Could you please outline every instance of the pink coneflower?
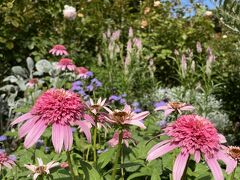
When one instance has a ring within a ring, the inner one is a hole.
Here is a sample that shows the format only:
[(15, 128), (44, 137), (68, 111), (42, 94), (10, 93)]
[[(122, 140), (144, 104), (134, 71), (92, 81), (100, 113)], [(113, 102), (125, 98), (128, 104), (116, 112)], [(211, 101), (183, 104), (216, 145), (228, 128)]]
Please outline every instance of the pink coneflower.
[(15, 164), (16, 158), (14, 155), (8, 155), (4, 150), (0, 150), (0, 170), (1, 170), (3, 166), (8, 167), (6, 168), (13, 169), (11, 168), (17, 164)]
[(74, 71), (76, 67), (72, 60), (72, 59), (67, 58), (64, 58), (60, 59), (60, 60), (57, 65), (57, 69), (59, 69), (63, 71), (67, 69), (70, 71)]
[(34, 78), (30, 79), (26, 85), (27, 87), (32, 88), (36, 85), (37, 85), (38, 81), (38, 79), (37, 78)]
[(240, 147), (234, 146), (229, 146), (227, 149), (227, 153), (234, 159), (238, 161), (240, 161)]
[(105, 107), (105, 108), (109, 113), (109, 114), (106, 118), (109, 122), (114, 124), (121, 125), (134, 125), (138, 126), (142, 128), (146, 128), (142, 120), (150, 114), (148, 113), (150, 112), (146, 111), (139, 113), (138, 114), (133, 111), (132, 111), (130, 106), (126, 104), (123, 110), (116, 110), (112, 111), (108, 108)]
[(102, 98), (100, 97), (97, 102), (98, 103), (94, 103), (92, 99), (90, 97), (89, 103), (86, 103), (87, 106), (91, 112), (95, 115), (100, 112), (100, 111), (102, 108), (106, 108), (105, 107), (106, 98), (102, 100)]
[[(132, 140), (132, 136), (131, 132), (127, 130), (123, 130), (122, 144), (123, 142), (127, 147), (129, 146), (129, 142), (127, 141)], [(116, 131), (114, 134), (112, 139), (108, 141), (109, 146), (114, 147), (117, 145), (118, 145), (119, 141), (119, 132)], [(133, 140), (132, 142), (135, 144)]]
[(183, 113), (180, 111), (190, 111), (194, 110), (194, 107), (190, 105), (185, 104), (187, 103), (174, 102), (170, 102), (165, 105), (158, 107), (155, 109), (156, 111), (160, 110), (164, 110), (164, 113), (165, 117), (166, 117), (171, 114), (171, 113), (175, 111), (179, 113), (179, 114)]
[(89, 142), (91, 139), (90, 130), (85, 121), (79, 120), (82, 118), (89, 120), (85, 114), (84, 115), (85, 106), (78, 95), (70, 91), (66, 91), (63, 89), (50, 89), (42, 94), (37, 100), (31, 111), (21, 116), (10, 124), (13, 125), (26, 121), (19, 129), (19, 137), (21, 138), (25, 136), (24, 147), (29, 148), (34, 145), (43, 133), (48, 126), (52, 126), (52, 141), (56, 152), (60, 153), (64, 144), (65, 150), (70, 150), (72, 146), (73, 140), (71, 126), (76, 125), (80, 126), (80, 127), (85, 134)]
[(24, 166), (31, 171), (32, 171), (33, 176), (33, 180), (36, 180), (39, 175), (46, 175), (50, 174), (50, 170), (49, 172), (50, 169), (55, 167), (60, 165), (58, 164), (60, 163), (53, 161), (50, 162), (46, 165), (44, 165), (42, 160), (41, 158), (37, 158), (38, 162), (38, 166), (30, 164), (25, 164)]
[(76, 67), (75, 69), (75, 73), (81, 77), (82, 78), (87, 78), (90, 76), (88, 74), (89, 70), (87, 68), (83, 67)]
[(218, 134), (216, 129), (212, 123), (208, 120), (204, 118), (197, 115), (183, 115), (174, 122), (167, 126), (164, 130), (164, 134), (169, 136), (171, 138), (169, 140), (165, 140), (155, 145), (148, 153), (147, 160), (151, 161), (175, 149), (176, 148), (180, 148), (181, 151), (178, 155), (175, 161), (173, 168), (173, 180), (180, 180), (183, 174), (187, 164), (190, 155), (194, 155), (194, 160), (198, 163), (201, 158), (201, 154), (205, 159), (214, 176), (215, 180), (224, 180), (224, 177), (220, 167), (217, 161), (222, 160), (227, 166), (225, 171), (229, 174), (236, 168), (237, 162), (229, 156), (226, 152), (226, 147), (220, 144), (225, 140), (224, 136)]
[(67, 53), (65, 46), (61, 45), (57, 45), (53, 46), (53, 47), (49, 52), (49, 53), (57, 56), (60, 55), (68, 55), (68, 51)]

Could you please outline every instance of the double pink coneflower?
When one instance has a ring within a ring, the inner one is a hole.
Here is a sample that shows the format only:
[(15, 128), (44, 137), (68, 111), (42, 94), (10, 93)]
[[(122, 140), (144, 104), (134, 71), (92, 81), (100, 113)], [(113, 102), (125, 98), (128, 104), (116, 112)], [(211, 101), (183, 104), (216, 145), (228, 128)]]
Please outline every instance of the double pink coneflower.
[[(60, 153), (63, 146), (68, 151), (72, 148), (73, 138), (71, 126), (78, 125), (85, 134), (89, 142), (91, 141), (90, 126), (89, 128), (87, 120), (91, 120), (88, 116), (84, 114), (85, 106), (78, 95), (70, 91), (66, 91), (63, 89), (50, 89), (42, 94), (37, 100), (31, 111), (21, 116), (11, 123), (11, 126), (25, 121), (25, 123), (20, 127), (19, 132), (19, 137), (22, 138), (25, 136), (24, 147), (29, 148), (34, 145), (43, 133), (48, 126), (52, 127), (52, 141), (56, 152)], [(80, 120), (82, 119), (88, 119), (86, 120)]]
[(219, 164), (218, 165), (218, 160), (222, 160), (226, 165), (226, 171), (229, 175), (236, 167), (238, 161), (235, 160), (227, 154), (226, 147), (220, 144), (226, 142), (225, 138), (222, 135), (218, 134), (216, 129), (212, 123), (208, 120), (202, 117), (195, 115), (183, 115), (164, 129), (164, 134), (170, 137), (170, 140), (165, 140), (155, 145), (148, 153), (147, 160), (151, 161), (177, 148), (180, 148), (180, 152), (177, 157), (174, 164), (173, 169), (173, 180), (181, 180), (181, 178), (187, 165), (188, 160), (191, 154), (196, 162), (199, 163), (202, 157), (204, 158), (207, 164), (211, 170), (215, 180), (224, 180), (223, 174)]
[(65, 47), (66, 46), (60, 45), (54, 45), (53, 47), (49, 52), (49, 53), (57, 56), (60, 55), (68, 55), (68, 53)]

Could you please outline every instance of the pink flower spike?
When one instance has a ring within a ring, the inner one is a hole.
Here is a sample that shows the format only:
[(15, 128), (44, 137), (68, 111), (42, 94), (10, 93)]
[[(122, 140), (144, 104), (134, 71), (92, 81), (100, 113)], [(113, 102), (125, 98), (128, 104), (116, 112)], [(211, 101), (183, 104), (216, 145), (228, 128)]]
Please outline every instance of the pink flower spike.
[(72, 59), (67, 58), (64, 58), (60, 59), (60, 60), (57, 64), (57, 69), (60, 69), (62, 71), (69, 70), (70, 71), (74, 71), (76, 67), (72, 60)]
[(125, 105), (124, 109), (122, 110), (115, 110), (113, 111), (106, 107), (105, 108), (109, 113), (109, 115), (105, 118), (111, 123), (121, 125), (135, 125), (140, 127), (141, 128), (146, 128), (142, 120), (148, 116), (150, 112), (146, 111), (139, 113), (138, 114), (133, 111), (129, 105)]
[(164, 115), (165, 117), (169, 116), (173, 111), (174, 113), (174, 111), (179, 113), (180, 115), (181, 113), (181, 111), (193, 111), (195, 108), (193, 106), (185, 104), (187, 103), (174, 102), (171, 102), (167, 103), (167, 104), (156, 108), (155, 111), (164, 110)]
[(62, 55), (60, 56), (64, 55), (68, 55), (68, 52), (67, 52), (65, 47), (62, 45), (57, 45), (53, 46), (53, 47), (49, 52), (50, 54), (58, 56), (58, 55)]
[(224, 178), (222, 171), (218, 163), (218, 160), (222, 160), (226, 165), (226, 172), (229, 174), (233, 172), (237, 165), (237, 161), (229, 155), (226, 147), (220, 144), (223, 139), (223, 136), (218, 134), (216, 129), (212, 123), (207, 119), (204, 118), (197, 115), (183, 115), (167, 126), (164, 130), (164, 135), (169, 135), (170, 139), (161, 142), (150, 149), (148, 153), (147, 160), (151, 161), (175, 149), (175, 148), (179, 148), (181, 151), (175, 161), (173, 169), (173, 180), (180, 180), (186, 167), (187, 160), (190, 155), (194, 155), (194, 160), (198, 163), (201, 158), (201, 153), (211, 170), (215, 180), (223, 180)]
[(90, 127), (88, 131), (86, 126), (81, 119), (84, 117), (85, 106), (78, 95), (70, 91), (67, 91), (63, 89), (50, 89), (42, 94), (36, 101), (31, 111), (21, 116), (11, 123), (13, 125), (24, 122), (19, 131), (19, 138), (26, 136), (24, 143), (25, 148), (29, 148), (34, 145), (43, 133), (48, 126), (52, 127), (52, 142), (56, 152), (59, 153), (62, 151), (63, 146), (66, 151), (72, 150), (71, 149), (73, 141), (73, 137), (71, 129), (71, 126), (78, 125), (83, 126), (85, 135), (90, 139)]

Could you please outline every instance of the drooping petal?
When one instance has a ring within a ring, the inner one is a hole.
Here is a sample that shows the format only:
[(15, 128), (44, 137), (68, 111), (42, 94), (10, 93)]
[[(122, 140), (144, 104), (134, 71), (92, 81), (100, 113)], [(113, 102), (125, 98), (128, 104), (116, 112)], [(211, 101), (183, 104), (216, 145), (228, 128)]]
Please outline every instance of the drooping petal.
[(33, 172), (35, 172), (36, 166), (34, 165), (28, 164), (24, 164), (25, 167)]
[(221, 135), (223, 134), (218, 134), (219, 140), (221, 144), (222, 144), (227, 142), (225, 136)]
[(196, 150), (194, 154), (194, 159), (196, 163), (199, 163), (201, 158), (201, 154), (199, 150)]
[(188, 160), (189, 154), (179, 153), (179, 154), (176, 159), (173, 167), (173, 179), (176, 180), (181, 180), (181, 178), (185, 169), (186, 167), (187, 169), (186, 165)]
[(222, 160), (226, 165), (226, 173), (229, 174), (233, 172), (233, 171), (237, 166), (237, 161), (232, 158), (227, 154), (223, 151), (220, 150), (217, 155), (218, 157), (218, 159)]
[(165, 140), (163, 141), (162, 141), (159, 143), (153, 146), (148, 153), (149, 154), (153, 151), (157, 149), (165, 144), (170, 142), (170, 140)]
[(168, 109), (164, 111), (164, 116), (166, 117), (170, 115), (173, 111), (176, 111), (173, 109)]
[(37, 178), (40, 174), (39, 173), (35, 173), (33, 177), (33, 180), (37, 180)]
[(135, 115), (130, 119), (134, 120), (142, 120), (143, 119), (150, 114), (149, 111), (145, 111), (140, 113), (139, 113)]
[(84, 120), (86, 120), (90, 122), (94, 125), (95, 125), (95, 123), (93, 117), (87, 114), (83, 114), (85, 115), (83, 116)]
[(43, 162), (41, 158), (37, 158), (39, 166), (43, 166)]
[(186, 111), (188, 111), (186, 110), (191, 111), (195, 109), (193, 106), (189, 105), (185, 106), (184, 106), (179, 109), (181, 110)]
[(131, 121), (126, 121), (122, 124), (129, 124), (139, 126), (141, 128), (145, 129), (146, 128), (144, 124), (144, 123), (139, 120), (129, 120)]
[(83, 121), (78, 121), (76, 122), (84, 133), (89, 143), (91, 143), (91, 133), (90, 131), (91, 127), (90, 129), (88, 124), (87, 123), (89, 122)]
[(155, 107), (155, 111), (164, 110), (166, 110), (170, 108), (168, 105), (162, 105), (164, 106), (160, 106), (156, 108)]
[(205, 159), (208, 165), (211, 170), (215, 180), (224, 180), (224, 177), (221, 169), (218, 163), (216, 158), (210, 158), (210, 159), (205, 156)]
[(52, 127), (52, 140), (54, 148), (57, 153), (60, 153), (62, 149), (64, 137), (65, 133), (64, 135), (64, 126), (60, 124), (54, 123)]
[(12, 169), (11, 163), (10, 165), (8, 162), (3, 162), (3, 165), (10, 169)]
[(19, 133), (19, 138), (21, 138), (25, 136), (25, 135), (29, 133), (29, 132), (32, 128), (38, 119), (38, 117), (33, 117), (33, 118), (24, 123), (19, 129), (18, 135)]
[(43, 122), (45, 121), (40, 120), (38, 121), (34, 124), (32, 128), (27, 135), (25, 139), (24, 144), (25, 148), (29, 148), (37, 142), (37, 141), (43, 133), (47, 127), (47, 125)]
[(64, 146), (66, 151), (72, 150), (71, 149), (73, 141), (73, 137), (71, 127), (67, 126), (65, 126), (64, 135), (65, 133), (64, 138)]
[(131, 106), (127, 104), (124, 106), (124, 107), (123, 111), (127, 112), (131, 112)]
[(19, 117), (15, 120), (12, 122), (11, 121), (11, 126), (12, 126), (19, 123), (24, 121), (33, 117), (30, 112), (28, 113), (27, 113)]
[(147, 159), (149, 161), (150, 161), (162, 156), (163, 155), (171, 151), (177, 147), (178, 146), (170, 143), (168, 143), (158, 148), (153, 151), (149, 150), (152, 152), (148, 154)]

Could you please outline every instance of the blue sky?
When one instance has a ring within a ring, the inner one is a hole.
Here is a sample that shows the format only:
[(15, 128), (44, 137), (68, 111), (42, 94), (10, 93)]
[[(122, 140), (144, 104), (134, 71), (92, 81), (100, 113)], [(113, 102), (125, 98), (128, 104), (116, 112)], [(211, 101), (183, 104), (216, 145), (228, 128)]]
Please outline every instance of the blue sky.
[[(214, 2), (213, 4), (213, 0), (198, 0), (198, 2), (202, 3), (206, 5), (208, 5), (206, 6), (210, 9), (214, 9), (215, 7)], [(189, 0), (182, 0), (182, 3), (187, 5), (191, 3), (190, 2)]]

